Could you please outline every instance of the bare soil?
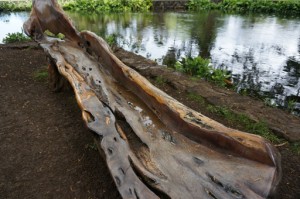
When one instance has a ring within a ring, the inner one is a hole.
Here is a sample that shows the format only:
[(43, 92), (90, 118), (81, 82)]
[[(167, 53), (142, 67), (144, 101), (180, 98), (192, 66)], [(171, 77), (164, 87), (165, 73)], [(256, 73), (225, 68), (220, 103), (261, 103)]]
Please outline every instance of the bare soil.
[[(81, 117), (81, 113), (76, 103), (72, 90), (56, 93), (49, 88), (47, 80), (35, 78), (35, 74), (40, 71), (45, 71), (48, 63), (42, 50), (31, 44), (18, 44), (10, 46), (0, 46), (0, 173), (0, 199), (23, 198), (120, 198), (116, 188), (104, 161), (99, 154), (93, 141), (93, 135), (84, 125)], [(282, 156), (283, 177), (278, 190), (277, 198), (288, 199), (297, 199), (300, 195), (300, 156), (292, 152), (288, 144), (278, 148)], [(203, 113), (228, 126), (225, 120), (213, 114), (204, 112), (200, 104), (188, 98), (186, 92), (168, 84), (158, 84), (155, 80), (155, 76), (145, 73), (146, 77), (160, 88), (175, 98), (192, 108)], [(135, 61), (141, 65), (148, 66), (152, 63), (141, 59)], [(136, 58), (131, 54), (127, 54), (125, 58)]]
[(94, 143), (92, 134), (84, 125), (81, 114), (72, 91), (57, 93), (52, 92), (48, 87), (47, 80), (38, 80), (34, 74), (47, 68), (47, 60), (42, 50), (33, 48), (16, 49), (0, 46), (0, 53), (0, 135), (0, 199), (34, 198), (120, 198), (105, 163), (99, 154)]

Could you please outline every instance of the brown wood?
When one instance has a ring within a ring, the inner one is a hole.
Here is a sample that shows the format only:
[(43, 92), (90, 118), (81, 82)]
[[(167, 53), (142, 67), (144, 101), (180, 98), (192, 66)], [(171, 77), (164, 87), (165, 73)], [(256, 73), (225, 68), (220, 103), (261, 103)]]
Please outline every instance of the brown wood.
[[(89, 128), (100, 136), (99, 144), (104, 152), (107, 164), (120, 193), (123, 198), (249, 198), (265, 198), (274, 193), (280, 179), (281, 174), (280, 155), (270, 143), (259, 136), (254, 135), (228, 128), (217, 122), (187, 107), (169, 96), (154, 86), (138, 73), (124, 64), (113, 54), (105, 41), (93, 33), (87, 31), (79, 33), (75, 29), (54, 0), (34, 0), (32, 12), (30, 18), (24, 25), (25, 32), (39, 43), (51, 60), (51, 67), (56, 68), (61, 75), (67, 79), (73, 88), (85, 122)], [(46, 29), (56, 34), (61, 33), (67, 37), (64, 41), (57, 38), (50, 38), (42, 34)]]

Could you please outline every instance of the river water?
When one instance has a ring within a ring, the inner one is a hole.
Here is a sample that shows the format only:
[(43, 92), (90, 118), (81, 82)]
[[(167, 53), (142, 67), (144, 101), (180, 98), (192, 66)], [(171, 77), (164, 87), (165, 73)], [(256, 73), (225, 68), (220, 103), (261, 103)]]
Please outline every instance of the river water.
[[(103, 37), (113, 34), (117, 35), (117, 42), (120, 47), (161, 63), (166, 64), (187, 56), (200, 56), (211, 59), (212, 67), (226, 69), (231, 72), (238, 92), (262, 98), (268, 105), (293, 108), (298, 115), (300, 110), (300, 18), (290, 18), (261, 15), (239, 15), (225, 14), (218, 12), (186, 13), (125, 13), (121, 14), (85, 15), (77, 13), (68, 13), (79, 30), (90, 30)], [(0, 42), (7, 33), (21, 31), (22, 24), (26, 19), (29, 13), (13, 13), (9, 14), (0, 14)]]

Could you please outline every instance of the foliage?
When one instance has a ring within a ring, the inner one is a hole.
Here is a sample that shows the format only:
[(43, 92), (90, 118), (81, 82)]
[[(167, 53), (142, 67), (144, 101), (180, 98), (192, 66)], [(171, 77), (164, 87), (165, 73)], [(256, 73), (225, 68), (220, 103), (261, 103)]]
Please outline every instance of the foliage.
[(189, 93), (187, 97), (188, 97), (188, 99), (192, 100), (200, 104), (200, 105), (204, 105), (206, 103), (205, 99), (201, 96), (194, 93)]
[(245, 114), (237, 113), (226, 107), (219, 106), (215, 106), (210, 104), (201, 96), (195, 93), (189, 93), (187, 97), (189, 99), (199, 103), (201, 105), (205, 107), (207, 111), (216, 115), (220, 116), (224, 119), (228, 121), (232, 126), (238, 126), (243, 130), (250, 133), (254, 134), (259, 135), (269, 140), (274, 143), (278, 143), (282, 142), (282, 139), (278, 138), (276, 135), (271, 132), (268, 126), (265, 122), (261, 121), (257, 122), (254, 121), (246, 115)]
[(228, 71), (220, 69), (214, 69), (211, 76), (211, 81), (212, 81), (216, 83), (221, 86), (225, 86), (224, 87), (227, 85), (226, 80), (232, 77), (230, 76), (232, 75), (228, 74)]
[(191, 57), (187, 57), (189, 58), (182, 58), (182, 60), (176, 63), (175, 66), (176, 70), (180, 71), (192, 76), (198, 76), (206, 78), (207, 77), (211, 75), (211, 72), (212, 68), (210, 65), (210, 61), (201, 57), (197, 57), (193, 58)]
[(6, 11), (10, 12), (15, 11), (30, 11), (31, 9), (31, 3), (33, 3), (29, 0), (25, 0), (27, 1), (3, 1), (1, 2), (0, 0), (0, 12), (2, 11)]
[(201, 57), (197, 57), (193, 58), (189, 57), (188, 58), (184, 58), (180, 61), (175, 64), (175, 69), (189, 75), (199, 77), (215, 83), (221, 86), (226, 86), (226, 79), (230, 78), (231, 77), (226, 70), (219, 69), (215, 69), (211, 67), (210, 61), (209, 59), (205, 59)]
[(48, 77), (48, 73), (46, 69), (44, 69), (42, 70), (36, 71), (34, 74), (34, 79), (40, 81), (45, 81)]
[(291, 15), (299, 15), (300, 11), (300, 1), (298, 0), (224, 0), (221, 2), (217, 4), (209, 1), (210, 0), (190, 0), (188, 6), (190, 10), (198, 10), (219, 9), (224, 11), (228, 11), (240, 13), (250, 12), (257, 13), (277, 13)]
[(161, 75), (160, 75), (155, 78), (155, 82), (159, 85), (163, 85), (168, 81)]
[[(59, 4), (66, 10), (79, 11), (87, 13), (96, 12), (107, 12), (114, 11), (112, 12), (134, 11), (132, 12), (141, 11), (147, 11), (151, 9), (152, 5), (152, 0), (58, 0)], [(0, 11), (27, 11), (31, 10), (31, 6), (32, 0), (26, 0), (24, 1), (16, 1), (12, 2), (10, 1), (4, 2), (0, 2)]]
[(111, 35), (107, 35), (105, 38), (106, 42), (110, 45), (108, 46), (113, 46), (117, 45), (117, 34), (109, 34)]
[(288, 111), (292, 112), (294, 109), (296, 104), (296, 100), (288, 100), (287, 103), (287, 107)]
[(276, 107), (276, 102), (275, 102), (270, 98), (264, 98), (263, 101), (264, 99), (264, 104), (270, 107), (276, 108), (274, 107)]
[(14, 33), (8, 33), (6, 37), (3, 39), (3, 43), (8, 44), (8, 43), (21, 42), (29, 41), (32, 40), (28, 37), (22, 32), (18, 32)]
[(296, 143), (291, 143), (291, 150), (298, 155), (300, 155), (300, 142), (294, 142)]
[(190, 0), (188, 3), (188, 9), (191, 10), (208, 10), (217, 9), (219, 6), (219, 4), (212, 3), (211, 0)]
[(90, 144), (86, 144), (85, 147), (86, 149), (91, 150), (97, 151), (98, 149), (96, 144), (94, 143), (88, 143)]
[(113, 12), (134, 11), (132, 12), (141, 11), (149, 11), (152, 6), (152, 1), (150, 0), (78, 0), (76, 1), (67, 1), (67, 2), (63, 4), (63, 8), (67, 10), (86, 12), (109, 12), (113, 11)]

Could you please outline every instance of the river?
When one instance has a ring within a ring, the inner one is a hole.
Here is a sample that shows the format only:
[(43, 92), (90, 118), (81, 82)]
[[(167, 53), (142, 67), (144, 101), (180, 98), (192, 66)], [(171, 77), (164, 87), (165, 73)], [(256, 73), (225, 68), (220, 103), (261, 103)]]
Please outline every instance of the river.
[[(125, 49), (156, 61), (161, 64), (188, 56), (200, 56), (211, 59), (212, 67), (226, 69), (231, 72), (237, 91), (241, 93), (261, 98), (269, 105), (294, 109), (294, 114), (299, 114), (300, 108), (300, 18), (289, 18), (265, 15), (240, 15), (226, 14), (214, 11), (212, 12), (190, 13), (176, 13), (172, 12), (162, 13), (128, 13), (88, 15), (84, 15), (77, 13), (68, 13), (78, 30), (90, 30), (101, 36), (116, 35), (118, 45)], [(15, 13), (5, 14), (1, 13), (0, 18), (0, 42), (7, 33), (21, 31), (22, 23), (28, 18), (28, 13)]]

